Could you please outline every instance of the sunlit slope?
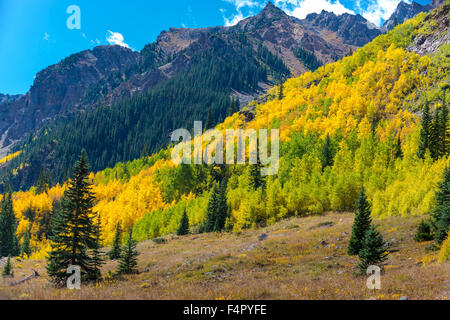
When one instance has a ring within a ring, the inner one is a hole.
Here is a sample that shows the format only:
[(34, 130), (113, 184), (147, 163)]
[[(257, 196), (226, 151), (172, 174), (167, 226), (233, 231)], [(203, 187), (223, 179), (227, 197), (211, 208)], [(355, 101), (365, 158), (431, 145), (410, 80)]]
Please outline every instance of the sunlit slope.
[[(280, 88), (275, 88), (264, 103), (254, 103), (247, 108), (256, 115), (248, 123), (243, 113), (236, 113), (217, 127), (223, 130), (230, 128), (279, 128), (282, 142), (279, 174), (266, 179), (264, 188), (250, 189), (250, 171), (248, 166), (217, 167), (197, 166), (175, 166), (170, 160), (170, 150), (163, 150), (158, 154), (128, 163), (91, 175), (98, 202), (94, 210), (101, 215), (105, 244), (111, 243), (117, 222), (125, 229), (136, 223), (135, 235), (140, 241), (176, 231), (185, 207), (191, 222), (191, 230), (195, 231), (205, 218), (211, 186), (225, 178), (228, 182), (226, 193), (230, 210), (226, 226), (228, 230), (238, 231), (246, 228), (270, 224), (289, 216), (317, 214), (327, 211), (352, 211), (356, 195), (364, 184), (372, 204), (372, 212), (375, 217), (418, 215), (429, 213), (433, 205), (436, 186), (448, 161), (448, 155), (433, 160), (428, 153), (423, 160), (417, 157), (422, 109), (427, 100), (433, 113), (442, 108), (444, 85), (448, 81), (450, 61), (450, 45), (444, 43), (436, 52), (422, 57), (406, 50), (418, 36), (432, 32), (448, 32), (448, 30), (434, 30), (433, 21), (421, 14), (340, 61), (286, 82), (280, 98)], [(22, 236), (31, 225), (35, 247), (45, 242), (45, 232), (37, 231), (45, 227), (46, 219), (63, 193), (65, 187), (58, 186), (39, 196), (34, 191), (15, 193), (14, 207), (19, 221), (18, 235)], [(323, 146), (328, 134), (334, 161), (331, 165), (324, 165)], [(30, 207), (36, 212), (34, 220), (27, 219), (25, 213)]]

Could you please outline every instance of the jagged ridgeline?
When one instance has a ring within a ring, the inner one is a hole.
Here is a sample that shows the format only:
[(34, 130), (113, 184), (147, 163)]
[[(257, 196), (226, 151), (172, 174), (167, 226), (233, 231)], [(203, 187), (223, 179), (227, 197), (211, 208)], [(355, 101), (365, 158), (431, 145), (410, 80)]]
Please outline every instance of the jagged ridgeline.
[[(421, 14), (375, 40), (342, 60), (289, 80), (283, 86), (283, 96), (279, 95), (279, 86), (269, 92), (268, 101), (250, 104), (246, 111), (229, 116), (216, 128), (223, 130), (230, 128), (279, 128), (281, 135), (280, 168), (278, 175), (262, 178), (252, 166), (238, 165), (234, 166), (176, 165), (170, 160), (171, 149), (163, 149), (156, 154), (126, 163), (119, 163), (113, 168), (90, 175), (96, 197), (95, 211), (100, 213), (105, 244), (111, 244), (119, 221), (124, 231), (134, 224), (134, 237), (140, 241), (176, 232), (186, 209), (191, 232), (205, 231), (205, 221), (213, 221), (214, 215), (226, 213), (226, 221), (219, 228), (236, 231), (256, 226), (271, 224), (286, 217), (321, 213), (327, 211), (350, 211), (354, 209), (355, 200), (363, 184), (372, 207), (372, 217), (419, 215), (430, 213), (433, 208), (436, 189), (445, 169), (449, 165), (448, 146), (448, 119), (443, 116), (448, 109), (449, 93), (450, 51), (448, 25), (449, 3), (429, 14)], [(20, 239), (30, 230), (34, 250), (46, 249), (46, 240), (53, 211), (57, 209), (66, 185), (59, 185), (43, 192), (35, 190), (14, 193), (14, 208), (18, 221), (17, 235)], [(422, 116), (425, 104), (433, 117), (428, 146), (439, 144), (441, 152), (433, 158), (428, 147), (423, 154), (418, 153), (423, 135)], [(193, 67), (198, 76), (188, 84), (177, 78), (162, 85), (162, 89), (180, 84), (179, 90), (189, 90), (208, 68), (204, 63)], [(116, 106), (110, 110), (102, 109), (98, 112), (107, 119), (117, 115), (111, 112), (127, 111)], [(261, 65), (252, 53), (249, 62), (255, 72)], [(96, 166), (96, 153), (90, 155), (90, 161)], [(129, 141), (133, 141), (140, 131), (133, 131)], [(249, 80), (240, 84), (250, 88), (253, 82)], [(207, 51), (198, 61), (208, 61)], [(242, 57), (248, 52), (245, 47), (239, 51)], [(155, 91), (147, 94), (157, 96), (163, 91)], [(211, 50), (225, 50), (220, 46)], [(199, 84), (196, 90), (205, 90)], [(210, 77), (208, 71), (202, 77)], [(140, 107), (147, 108), (144, 102)]]
[(288, 77), (290, 72), (281, 59), (262, 46), (256, 46), (241, 33), (213, 34), (204, 36), (194, 46), (203, 50), (191, 47), (178, 54), (192, 55), (188, 67), (177, 75), (160, 83), (154, 88), (138, 96), (123, 100), (110, 106), (100, 106), (89, 112), (76, 113), (66, 119), (58, 121), (42, 130), (36, 135), (31, 135), (15, 148), (23, 153), (11, 162), (8, 170), (2, 171), (2, 181), (9, 181), (15, 189), (27, 189), (37, 181), (42, 163), (50, 170), (54, 183), (66, 180), (81, 148), (85, 148), (89, 155), (92, 170), (97, 171), (112, 166), (121, 161), (127, 161), (156, 152), (168, 144), (170, 132), (179, 128), (191, 128), (194, 120), (201, 120), (206, 123), (210, 113), (214, 124), (224, 120), (233, 101), (230, 97), (232, 89), (241, 92), (259, 92), (261, 83), (278, 83), (280, 79)]

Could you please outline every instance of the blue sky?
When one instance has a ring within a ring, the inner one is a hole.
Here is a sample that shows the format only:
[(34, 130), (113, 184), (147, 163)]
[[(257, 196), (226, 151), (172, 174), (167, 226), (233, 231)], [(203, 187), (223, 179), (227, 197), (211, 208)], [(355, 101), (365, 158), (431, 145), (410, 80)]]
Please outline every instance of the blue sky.
[[(196, 28), (223, 25), (231, 25), (246, 17), (256, 14), (263, 8), (268, 0), (130, 0), (126, 1), (120, 0), (0, 0), (0, 93), (16, 94), (26, 92), (33, 82), (35, 74), (46, 67), (56, 63), (73, 53), (92, 48), (98, 45), (111, 44), (120, 44), (140, 51), (145, 44), (153, 42), (161, 31), (173, 27), (183, 27)], [(319, 12), (323, 9), (340, 14), (345, 12), (359, 13), (375, 24), (381, 24), (395, 9), (400, 0), (273, 0), (274, 3), (290, 14), (301, 18), (312, 12)], [(81, 15), (81, 29), (68, 29), (66, 22), (70, 15), (66, 11), (70, 5), (79, 6)], [(428, 4), (431, 0), (415, 0), (422, 4)]]

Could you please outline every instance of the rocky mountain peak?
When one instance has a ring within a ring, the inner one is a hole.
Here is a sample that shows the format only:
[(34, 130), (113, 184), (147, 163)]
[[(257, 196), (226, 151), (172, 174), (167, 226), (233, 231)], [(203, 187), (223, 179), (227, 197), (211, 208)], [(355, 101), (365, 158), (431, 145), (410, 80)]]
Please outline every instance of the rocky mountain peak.
[(384, 24), (382, 28), (383, 31), (387, 31), (392, 30), (396, 26), (412, 18), (421, 12), (426, 12), (432, 9), (432, 5), (427, 5), (425, 6), (413, 1), (410, 3), (404, 2), (406, 1), (402, 1), (398, 4), (397, 8), (388, 20)]
[(276, 6), (270, 1), (269, 1), (265, 7), (260, 13), (259, 16), (262, 16), (269, 19), (278, 18), (282, 17), (283, 16), (287, 16), (287, 14), (282, 10)]
[(369, 42), (382, 33), (374, 24), (373, 24), (360, 15), (354, 15), (345, 13), (340, 15), (337, 15), (332, 12), (328, 12), (324, 10), (320, 14), (314, 13), (308, 15), (302, 22), (306, 25), (317, 30), (321, 30), (326, 29), (335, 33), (342, 38), (345, 44), (357, 46), (361, 46)]

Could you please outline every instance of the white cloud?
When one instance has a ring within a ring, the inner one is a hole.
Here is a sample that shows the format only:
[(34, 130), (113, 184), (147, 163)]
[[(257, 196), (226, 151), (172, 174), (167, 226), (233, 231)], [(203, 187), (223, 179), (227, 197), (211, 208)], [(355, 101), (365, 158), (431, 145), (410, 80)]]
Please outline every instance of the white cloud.
[[(338, 0), (272, 0), (275, 5), (279, 7), (287, 13), (300, 19), (304, 19), (309, 13), (320, 13), (324, 10), (340, 15), (345, 13), (354, 14), (360, 14), (369, 21), (379, 26), (390, 17), (397, 7), (401, 0), (356, 0), (350, 9), (345, 6)], [(263, 0), (221, 0), (235, 6), (235, 13), (231, 15), (226, 16), (226, 10), (221, 9), (224, 20), (225, 26), (231, 26), (248, 17), (255, 14), (253, 10), (262, 8), (267, 1)], [(412, 0), (402, 0), (411, 4)]]
[(43, 37), (45, 41), (48, 41), (50, 38), (50, 33), (49, 35), (46, 31), (44, 34), (44, 37)]
[(226, 10), (224, 9), (219, 9), (222, 13), (225, 25), (226, 26), (231, 26), (235, 25), (240, 21), (254, 14), (253, 12), (249, 12), (249, 14), (244, 14), (242, 9), (246, 8), (247, 9), (262, 7), (261, 3), (255, 0), (221, 0), (230, 4), (234, 5), (236, 11), (237, 12), (229, 17), (226, 17), (225, 14)]
[(106, 40), (109, 44), (113, 45), (117, 45), (125, 47), (131, 49), (129, 45), (124, 42), (124, 37), (121, 33), (115, 32), (108, 30), (106, 38)]
[(319, 0), (275, 0), (275, 5), (280, 7), (290, 15), (294, 16), (300, 19), (304, 19), (308, 14), (315, 13), (320, 13), (324, 10), (330, 12), (332, 12), (338, 15), (345, 13), (355, 14), (355, 12), (343, 6), (339, 1)]
[[(396, 9), (401, 0), (379, 0), (375, 1), (372, 1), (364, 11), (362, 8), (360, 13), (363, 17), (379, 26), (386, 20), (390, 18), (390, 17)], [(412, 1), (406, 0), (403, 1), (410, 3)]]

